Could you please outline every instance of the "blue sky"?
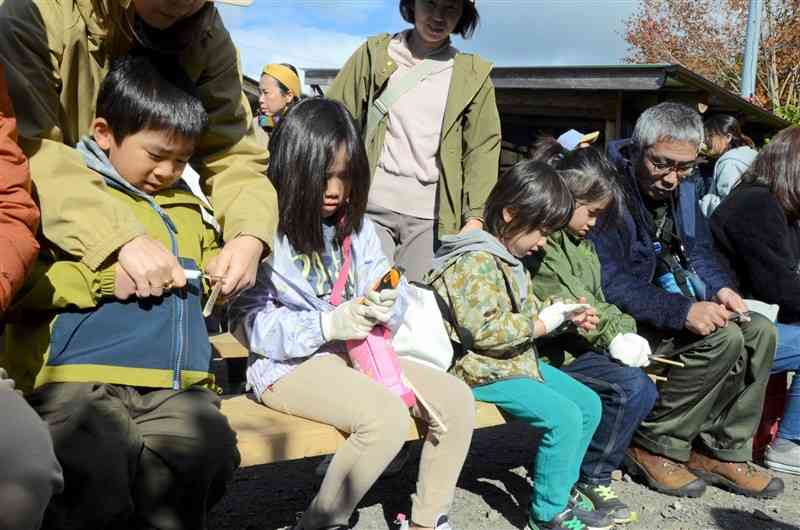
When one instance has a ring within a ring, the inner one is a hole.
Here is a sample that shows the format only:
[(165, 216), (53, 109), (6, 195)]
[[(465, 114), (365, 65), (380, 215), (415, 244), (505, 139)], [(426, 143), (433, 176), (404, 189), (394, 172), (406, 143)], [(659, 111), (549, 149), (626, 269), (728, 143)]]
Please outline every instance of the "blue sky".
[[(617, 64), (626, 53), (626, 44), (621, 36), (622, 23), (637, 7), (639, 0), (477, 0), (482, 22), (474, 37), (467, 41), (455, 39), (454, 43), (460, 50), (478, 53), (498, 65), (510, 66), (604, 64)], [(368, 35), (383, 32), (396, 32), (409, 26), (399, 17), (398, 0), (255, 0), (250, 7), (242, 8), (220, 5), (220, 11), (240, 51), (245, 73), (257, 78), (263, 65), (272, 62), (289, 62), (301, 68), (339, 67)]]

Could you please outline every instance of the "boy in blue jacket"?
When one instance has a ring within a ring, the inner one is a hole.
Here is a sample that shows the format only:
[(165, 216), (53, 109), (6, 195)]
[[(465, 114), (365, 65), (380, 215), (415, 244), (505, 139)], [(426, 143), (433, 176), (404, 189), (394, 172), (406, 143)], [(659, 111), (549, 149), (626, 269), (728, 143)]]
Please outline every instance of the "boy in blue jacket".
[(760, 416), (776, 343), (775, 327), (764, 317), (749, 313), (741, 297), (730, 287), (735, 284), (715, 259), (709, 226), (698, 205), (693, 181), (688, 178), (696, 168), (698, 153), (704, 134), (700, 114), (685, 105), (667, 102), (648, 109), (638, 119), (632, 139), (610, 145), (610, 154), (621, 174), (627, 202), (621, 223), (591, 233), (602, 265), (603, 289), (609, 302), (636, 318), (639, 333), (647, 338), (654, 353), (670, 357), (686, 366), (662, 369), (660, 374), (668, 379), (659, 385), (659, 398), (649, 416), (641, 424), (625, 457), (630, 472), (640, 475), (652, 488), (670, 495), (695, 497), (703, 494), (707, 483), (718, 485), (742, 495), (767, 498), (781, 494), (784, 482), (751, 465), (752, 441)]
[[(52, 499), (44, 520), (47, 528), (182, 530), (206, 528), (206, 512), (221, 496), (239, 461), (235, 435), (219, 408), (219, 397), (207, 388), (214, 382), (209, 373), (210, 347), (201, 308), (204, 287), (199, 279), (164, 277), (161, 283), (140, 292), (114, 256), (95, 272), (43, 239), (39, 260), (9, 313), (6, 341), (6, 367), (28, 393), (29, 402), (48, 424), (57, 456), (64, 470), (65, 491)], [(179, 178), (209, 120), (187, 75), (169, 58), (134, 54), (118, 59), (101, 85), (91, 137), (84, 137), (76, 147), (84, 159), (75, 158), (106, 179), (108, 200), (132, 211), (151, 239), (176, 256), (185, 269), (200, 269), (220, 250), (214, 229), (203, 222), (202, 203)]]

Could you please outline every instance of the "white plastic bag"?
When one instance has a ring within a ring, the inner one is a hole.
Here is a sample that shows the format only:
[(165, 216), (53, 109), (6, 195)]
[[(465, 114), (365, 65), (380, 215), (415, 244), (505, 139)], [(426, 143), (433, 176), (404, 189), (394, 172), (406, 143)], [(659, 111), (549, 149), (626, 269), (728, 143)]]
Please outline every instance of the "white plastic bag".
[(392, 344), (398, 357), (412, 360), (445, 371), (449, 369), (453, 360), (453, 349), (442, 318), (434, 293), (427, 289), (409, 283), (408, 294), (408, 305), (401, 325), (393, 336)]

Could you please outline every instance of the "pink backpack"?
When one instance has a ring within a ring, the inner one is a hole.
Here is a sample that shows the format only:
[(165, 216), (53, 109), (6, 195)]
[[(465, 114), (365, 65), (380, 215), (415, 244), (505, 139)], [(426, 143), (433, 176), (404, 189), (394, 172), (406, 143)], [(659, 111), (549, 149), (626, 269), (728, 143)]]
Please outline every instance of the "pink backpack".
[[(346, 343), (351, 361), (357, 369), (375, 381), (380, 383), (399, 396), (408, 407), (413, 407), (416, 403), (415, 393), (404, 384), (401, 370), (397, 356), (391, 343), (391, 331), (384, 326), (376, 325), (365, 340), (350, 340)], [(351, 243), (351, 238), (348, 234), (343, 241), (343, 263), (342, 268), (333, 287), (330, 302), (337, 307), (342, 301), (342, 297), (352, 260)]]

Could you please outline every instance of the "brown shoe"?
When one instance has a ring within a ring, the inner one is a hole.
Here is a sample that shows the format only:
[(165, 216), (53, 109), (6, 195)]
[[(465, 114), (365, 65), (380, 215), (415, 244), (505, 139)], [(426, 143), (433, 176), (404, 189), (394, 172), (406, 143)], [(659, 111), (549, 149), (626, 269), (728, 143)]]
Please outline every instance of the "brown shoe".
[(643, 478), (651, 488), (664, 494), (680, 497), (701, 497), (706, 490), (706, 483), (700, 478), (691, 473), (684, 464), (659, 455), (654, 454), (640, 447), (632, 446), (626, 451), (625, 462), (626, 468), (630, 474)]
[(784, 483), (780, 478), (774, 477), (749, 462), (725, 462), (692, 450), (691, 458), (687, 465), (689, 469), (708, 483), (715, 485), (744, 496), (760, 498), (771, 498), (776, 497), (784, 492)]

